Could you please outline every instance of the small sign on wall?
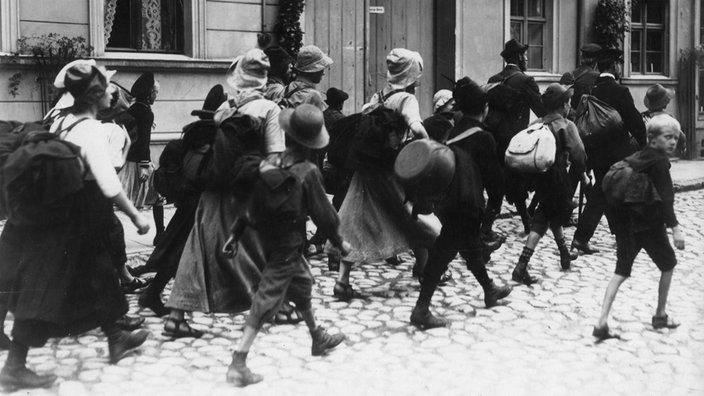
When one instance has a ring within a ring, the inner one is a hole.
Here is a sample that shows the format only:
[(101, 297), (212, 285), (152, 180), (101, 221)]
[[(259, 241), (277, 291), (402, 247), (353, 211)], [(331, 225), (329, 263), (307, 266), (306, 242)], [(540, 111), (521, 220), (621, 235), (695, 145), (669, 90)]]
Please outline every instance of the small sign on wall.
[(369, 13), (372, 14), (384, 14), (385, 10), (383, 6), (370, 6), (369, 9)]

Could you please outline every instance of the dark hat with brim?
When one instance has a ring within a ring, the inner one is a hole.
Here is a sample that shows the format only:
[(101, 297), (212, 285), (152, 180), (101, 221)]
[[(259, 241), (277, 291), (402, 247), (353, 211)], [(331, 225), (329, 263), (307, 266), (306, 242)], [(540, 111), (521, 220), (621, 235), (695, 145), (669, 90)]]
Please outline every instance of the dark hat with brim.
[(656, 84), (650, 87), (649, 87), (644, 98), (644, 105), (650, 110), (660, 110), (666, 108), (667, 106), (674, 96), (674, 90), (666, 88), (660, 84)]
[(583, 55), (586, 56), (591, 57), (595, 57), (602, 51), (602, 47), (599, 45), (595, 43), (587, 43), (580, 49)]
[(504, 58), (510, 57), (511, 55), (518, 54), (525, 52), (529, 48), (529, 44), (523, 44), (514, 39), (511, 39), (505, 43), (504, 50), (499, 54)]
[(326, 98), (325, 102), (330, 106), (339, 105), (343, 104), (349, 97), (347, 93), (341, 90), (334, 87), (332, 87), (327, 90), (326, 94)]
[(324, 124), (324, 117), (322, 112), (318, 107), (308, 104), (302, 104), (293, 109), (289, 108), (282, 110), (279, 116), (279, 123), (281, 127), (290, 138), (307, 148), (316, 149), (320, 149), (326, 147), (329, 142), (329, 135)]
[(553, 109), (558, 107), (570, 100), (574, 93), (574, 89), (570, 86), (563, 85), (558, 83), (552, 83), (546, 88), (545, 92), (541, 95), (541, 99), (546, 108)]
[(193, 110), (191, 113), (192, 116), (196, 116), (202, 119), (213, 119), (215, 112), (220, 106), (224, 102), (227, 100), (227, 96), (224, 92), (223, 85), (217, 84), (211, 88), (206, 97), (203, 106), (201, 110)]
[(147, 97), (150, 93), (155, 84), (155, 80), (154, 76), (152, 72), (146, 72), (141, 75), (138, 78), (131, 87), (130, 92), (135, 98), (143, 98)]

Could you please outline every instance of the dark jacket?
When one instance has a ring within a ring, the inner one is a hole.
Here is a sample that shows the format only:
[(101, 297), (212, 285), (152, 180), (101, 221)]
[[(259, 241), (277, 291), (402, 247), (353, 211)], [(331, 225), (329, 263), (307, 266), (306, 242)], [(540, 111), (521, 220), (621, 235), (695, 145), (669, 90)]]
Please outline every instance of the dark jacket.
[(150, 106), (137, 101), (128, 109), (128, 113), (136, 120), (136, 139), (133, 139), (132, 144), (128, 152), (126, 160), (132, 162), (151, 162), (150, 151), (151, 132), (154, 121), (154, 115)]
[(592, 91), (592, 95), (613, 107), (621, 116), (623, 121), (624, 127), (623, 133), (619, 136), (614, 137), (608, 146), (594, 150), (588, 150), (589, 163), (592, 168), (608, 169), (613, 164), (631, 154), (634, 150), (629, 143), (631, 135), (642, 149), (647, 143), (646, 130), (642, 117), (636, 108), (629, 89), (619, 84), (615, 79), (608, 76), (599, 76), (596, 81)]
[(591, 93), (594, 84), (600, 73), (590, 66), (584, 65), (578, 66), (578, 68), (571, 72), (564, 73), (559, 82), (560, 84), (573, 86), (574, 92), (570, 103), (573, 110), (576, 109), (581, 99), (582, 95)]
[(540, 97), (540, 92), (534, 78), (524, 73), (515, 65), (509, 64), (499, 73), (491, 77), (488, 81), (490, 83), (497, 83), (503, 81), (507, 86), (517, 90), (520, 94), (520, 105), (515, 112), (510, 113), (494, 108), (490, 107), (486, 122), (488, 126), (494, 129), (495, 136), (497, 144), (501, 147), (507, 146), (510, 139), (518, 132), (526, 128), (529, 123), (531, 110), (535, 113), (537, 117), (542, 117), (546, 112)]
[[(460, 177), (479, 174), (479, 178), (473, 184), (480, 196), (480, 207), (456, 207), (440, 204), (440, 210), (445, 213), (458, 213), (471, 215), (472, 217), (479, 218), (483, 215), (484, 205), (483, 191), (486, 190), (488, 198), (488, 204), (489, 208), (500, 207), (504, 194), (504, 176), (496, 152), (496, 143), (492, 135), (481, 122), (466, 116), (457, 121), (454, 127), (449, 130), (449, 140), (472, 127), (479, 127), (483, 129), (470, 136), (451, 145), (456, 150), (467, 152), (470, 156), (460, 156), (456, 155), (455, 178)], [(463, 158), (471, 158), (472, 163), (466, 163)]]

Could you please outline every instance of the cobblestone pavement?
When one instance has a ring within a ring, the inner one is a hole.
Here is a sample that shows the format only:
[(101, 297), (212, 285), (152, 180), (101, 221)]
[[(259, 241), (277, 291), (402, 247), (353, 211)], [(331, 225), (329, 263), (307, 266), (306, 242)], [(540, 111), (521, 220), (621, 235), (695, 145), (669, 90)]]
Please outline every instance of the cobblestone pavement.
[[(676, 330), (654, 331), (649, 323), (655, 308), (659, 273), (644, 252), (638, 256), (631, 279), (622, 286), (614, 306), (611, 327), (624, 338), (596, 345), (590, 331), (599, 313), (604, 290), (615, 266), (615, 244), (603, 221), (593, 240), (603, 253), (578, 258), (570, 271), (560, 272), (557, 249), (551, 236), (544, 238), (532, 259), (532, 271), (543, 279), (534, 287), (516, 286), (504, 305), (485, 310), (481, 290), (459, 259), (451, 264), (456, 279), (436, 293), (433, 309), (453, 322), (450, 328), (420, 331), (409, 325), (409, 315), (418, 293), (417, 283), (409, 277), (412, 258), (394, 268), (384, 264), (363, 265), (352, 271), (353, 283), (370, 298), (349, 303), (337, 302), (331, 297), (334, 277), (322, 260), (310, 260), (317, 283), (314, 290), (314, 303), (319, 321), (332, 332), (343, 331), (350, 339), (325, 357), (310, 357), (310, 339), (304, 325), (266, 326), (251, 351), (249, 363), (253, 371), (264, 375), (265, 382), (239, 390), (224, 382), (233, 347), (241, 335), (245, 317), (193, 313), (194, 326), (206, 331), (203, 339), (170, 340), (161, 335), (162, 320), (138, 309), (135, 296), (129, 296), (132, 314), (144, 315), (152, 335), (139, 352), (114, 365), (107, 365), (107, 342), (98, 330), (78, 337), (49, 341), (45, 347), (30, 350), (28, 365), (39, 372), (55, 372), (60, 378), (51, 389), (16, 392), (17, 395), (290, 395), (421, 395), (444, 394), (451, 395), (704, 394), (704, 225), (704, 190), (678, 194), (676, 208), (686, 236), (687, 248), (677, 252), (679, 262), (670, 294), (669, 313), (683, 324)], [(509, 235), (506, 245), (494, 254), (490, 272), (498, 283), (512, 283), (509, 275), (524, 243), (517, 217), (498, 221), (498, 228)], [(6, 321), (5, 331), (10, 332), (12, 320)], [(567, 236), (570, 241), (575, 228), (568, 228)], [(4, 361), (8, 352), (1, 352), (0, 361)]]

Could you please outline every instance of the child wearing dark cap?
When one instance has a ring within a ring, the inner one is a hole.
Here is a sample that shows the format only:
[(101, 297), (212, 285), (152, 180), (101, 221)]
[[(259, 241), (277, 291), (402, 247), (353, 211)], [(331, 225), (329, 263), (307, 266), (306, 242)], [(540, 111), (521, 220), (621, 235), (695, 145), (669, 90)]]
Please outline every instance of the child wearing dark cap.
[[(225, 254), (236, 254), (236, 240), (248, 223), (254, 225), (262, 236), (263, 247), (267, 260), (247, 318), (243, 336), (235, 350), (227, 374), (227, 380), (237, 386), (242, 387), (262, 381), (262, 377), (251, 372), (246, 364), (247, 354), (263, 324), (274, 316), (286, 299), (292, 301), (301, 312), (312, 338), (312, 355), (318, 356), (340, 344), (345, 338), (343, 334), (330, 335), (321, 327), (317, 326), (311, 304), (313, 278), (307, 262), (302, 254), (306, 243), (306, 217), (310, 217), (326, 238), (345, 255), (349, 250), (349, 246), (339, 234), (339, 220), (323, 189), (321, 173), (315, 165), (306, 159), (308, 150), (324, 148), (328, 143), (329, 137), (324, 125), (322, 111), (312, 105), (303, 104), (294, 109), (286, 109), (281, 112), (279, 122), (289, 138), (286, 151), (261, 163), (258, 183), (266, 187), (260, 189), (254, 188), (246, 218), (241, 217), (236, 220), (231, 235), (224, 247)], [(287, 208), (285, 215), (264, 213), (261, 204), (271, 198), (266, 194), (272, 194), (268, 188), (278, 183), (284, 184), (290, 180), (275, 180), (282, 177), (282, 172), (276, 172), (276, 167), (286, 169), (301, 183), (302, 194), (293, 196), (285, 204)]]
[(666, 313), (666, 306), (674, 268), (677, 262), (674, 251), (669, 242), (666, 228), (671, 228), (675, 247), (680, 250), (685, 249), (685, 241), (674, 211), (674, 191), (669, 170), (670, 166), (668, 155), (672, 155), (676, 147), (681, 131), (679, 122), (669, 115), (662, 114), (652, 118), (647, 126), (648, 146), (625, 159), (634, 171), (647, 174), (657, 194), (649, 194), (650, 198), (642, 202), (616, 207), (610, 207), (607, 214), (616, 238), (617, 256), (615, 273), (608, 285), (605, 294), (601, 314), (592, 334), (599, 341), (619, 336), (610, 332), (607, 322), (609, 314), (619, 288), (624, 281), (630, 276), (633, 263), (639, 252), (644, 249), (661, 272), (658, 290), (658, 301), (656, 311), (651, 323), (654, 329), (675, 328), (680, 325)]

